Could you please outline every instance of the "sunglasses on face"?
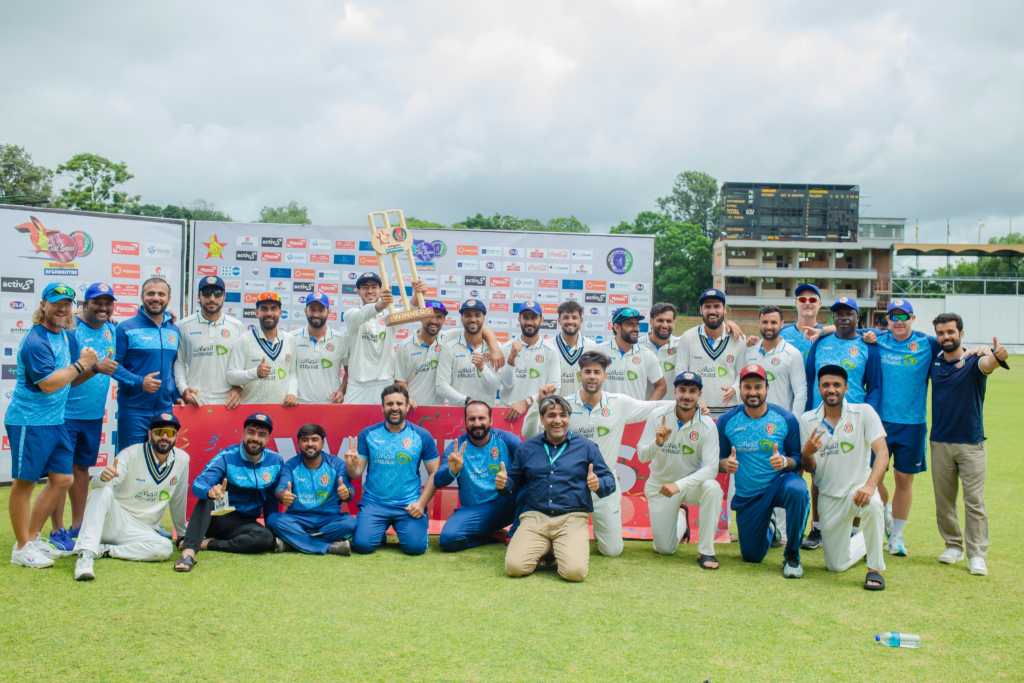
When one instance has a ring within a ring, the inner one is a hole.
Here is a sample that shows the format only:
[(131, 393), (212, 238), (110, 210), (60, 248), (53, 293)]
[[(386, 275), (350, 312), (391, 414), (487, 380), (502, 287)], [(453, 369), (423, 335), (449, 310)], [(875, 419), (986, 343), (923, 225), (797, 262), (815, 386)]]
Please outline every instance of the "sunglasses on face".
[(815, 297), (798, 297), (797, 300), (800, 303), (805, 304), (809, 303), (810, 304), (818, 303), (819, 299)]
[(888, 317), (891, 322), (907, 322), (911, 315), (903, 313), (905, 314), (890, 314)]
[(218, 289), (206, 289), (199, 294), (204, 297), (222, 298), (225, 294), (224, 290)]
[(167, 438), (171, 438), (175, 437), (177, 433), (177, 429), (168, 427), (153, 429), (152, 432), (155, 437)]

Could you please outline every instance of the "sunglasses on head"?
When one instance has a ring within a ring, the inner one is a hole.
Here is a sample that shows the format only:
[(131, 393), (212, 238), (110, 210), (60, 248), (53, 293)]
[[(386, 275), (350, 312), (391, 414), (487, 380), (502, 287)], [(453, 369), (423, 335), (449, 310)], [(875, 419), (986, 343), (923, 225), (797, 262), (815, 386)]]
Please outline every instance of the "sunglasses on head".
[(212, 297), (219, 298), (224, 296), (225, 294), (224, 290), (220, 289), (207, 288), (201, 291), (199, 295), (206, 297)]
[(152, 430), (153, 435), (156, 437), (160, 437), (171, 438), (175, 437), (177, 433), (177, 429), (170, 427), (163, 427), (161, 428), (157, 428)]
[(905, 313), (900, 314), (892, 314), (888, 315), (888, 319), (892, 322), (906, 322), (910, 319), (910, 315)]
[(814, 303), (818, 303), (819, 299), (816, 297), (806, 297), (802, 296), (797, 298), (798, 303), (808, 303), (812, 304)]

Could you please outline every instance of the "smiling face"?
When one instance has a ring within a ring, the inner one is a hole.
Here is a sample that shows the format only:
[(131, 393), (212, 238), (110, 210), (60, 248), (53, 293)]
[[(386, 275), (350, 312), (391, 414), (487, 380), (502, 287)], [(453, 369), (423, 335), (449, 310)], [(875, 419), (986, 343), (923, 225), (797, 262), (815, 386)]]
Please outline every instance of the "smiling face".
[(836, 329), (838, 333), (848, 336), (854, 334), (856, 331), (859, 320), (859, 315), (852, 307), (840, 305), (833, 312), (833, 318)]
[(762, 405), (766, 400), (768, 387), (766, 382), (763, 378), (755, 376), (751, 376), (743, 379), (740, 384), (740, 393), (743, 403), (748, 407), (756, 409)]
[(277, 302), (270, 301), (260, 302), (257, 308), (257, 314), (261, 327), (265, 332), (273, 330), (277, 327), (281, 316), (281, 305)]
[(941, 323), (935, 326), (936, 337), (943, 351), (947, 353), (951, 353), (957, 350), (960, 346), (964, 331), (958, 330), (956, 322), (950, 321), (951, 322)]
[(41, 309), (43, 312), (43, 323), (52, 330), (57, 330), (65, 327), (68, 323), (73, 313), (74, 302), (69, 299), (62, 299), (55, 303), (44, 300), (41, 303)]
[(545, 432), (549, 440), (555, 442), (559, 442), (565, 438), (569, 429), (570, 415), (566, 413), (562, 406), (553, 402), (541, 416), (541, 422)]
[[(900, 309), (893, 309), (887, 316), (889, 327), (893, 334), (894, 338), (899, 341), (903, 341), (909, 338), (912, 332), (912, 322), (916, 320), (916, 316)], [(892, 316), (904, 316), (908, 316), (908, 320), (894, 320)]]
[(310, 327), (314, 329), (319, 329), (325, 326), (329, 313), (328, 309), (318, 302), (313, 301), (305, 307), (305, 313)]
[(113, 310), (114, 300), (112, 296), (106, 295), (102, 295), (85, 301), (83, 309), (84, 316), (88, 322), (96, 324), (101, 324), (110, 320)]
[(519, 322), (523, 337), (533, 339), (536, 335), (542, 322), (542, 318), (532, 311), (526, 310), (519, 313)]
[(485, 404), (475, 403), (466, 408), (465, 413), (465, 417), (467, 432), (471, 438), (478, 442), (486, 441), (489, 437), (491, 425), (491, 416), (490, 411)]
[(364, 305), (377, 302), (380, 297), (380, 286), (376, 282), (370, 281), (371, 282), (366, 282), (358, 288), (358, 294)]
[(172, 427), (161, 427), (154, 430), (149, 430), (149, 438), (151, 446), (158, 454), (163, 455), (170, 453), (176, 443), (177, 437), (177, 430)]
[(428, 337), (432, 338), (437, 336), (443, 327), (446, 319), (446, 313), (437, 309), (433, 309), (433, 313), (431, 317), (422, 322), (422, 327)]
[(683, 383), (676, 386), (674, 393), (677, 406), (684, 411), (689, 411), (694, 409), (702, 394), (701, 389), (694, 384), (688, 383)]
[(819, 392), (825, 404), (830, 407), (841, 405), (848, 388), (847, 382), (840, 376), (824, 374), (818, 381)]
[(208, 287), (199, 292), (199, 301), (202, 308), (212, 318), (216, 318), (220, 312), (226, 299), (224, 290), (217, 288)]
[(391, 426), (400, 426), (405, 420), (406, 415), (409, 409), (408, 403), (404, 395), (400, 393), (390, 393), (383, 398), (382, 407), (385, 419)]
[(801, 318), (816, 318), (821, 305), (821, 299), (811, 290), (802, 290), (796, 299), (795, 304)]
[(558, 324), (566, 336), (571, 337), (575, 335), (579, 332), (581, 323), (581, 316), (577, 311), (561, 313), (558, 318)]
[(782, 317), (780, 313), (772, 312), (764, 314), (759, 317), (759, 329), (761, 336), (765, 339), (770, 341), (776, 339), (779, 335), (782, 325)]
[(606, 369), (598, 363), (591, 363), (580, 369), (580, 381), (585, 392), (591, 394), (595, 394), (600, 391), (603, 384), (607, 377)]
[(725, 307), (723, 302), (718, 299), (708, 299), (700, 307), (702, 319), (705, 326), (710, 329), (716, 329), (724, 323)]
[(623, 343), (632, 345), (637, 343), (639, 335), (639, 320), (635, 318), (630, 318), (617, 323), (613, 324), (613, 328), (616, 334)]
[(270, 435), (269, 429), (265, 426), (254, 423), (250, 423), (245, 425), (242, 437), (243, 447), (247, 454), (254, 457), (259, 455), (264, 449), (269, 441)]
[(485, 317), (482, 311), (474, 309), (465, 310), (461, 315), (462, 323), (465, 330), (470, 334), (476, 334), (480, 332), (483, 326)]
[(146, 284), (142, 294), (143, 304), (146, 313), (152, 316), (162, 315), (165, 311), (169, 304), (170, 298), (170, 286), (165, 282), (157, 280), (158, 281), (151, 281)]
[(663, 312), (651, 319), (651, 334), (660, 341), (666, 341), (670, 339), (675, 325), (675, 314), (670, 310)]
[(305, 459), (310, 460), (314, 460), (321, 455), (324, 445), (324, 441), (319, 434), (310, 434), (302, 437), (299, 441), (299, 445), (300, 451)]

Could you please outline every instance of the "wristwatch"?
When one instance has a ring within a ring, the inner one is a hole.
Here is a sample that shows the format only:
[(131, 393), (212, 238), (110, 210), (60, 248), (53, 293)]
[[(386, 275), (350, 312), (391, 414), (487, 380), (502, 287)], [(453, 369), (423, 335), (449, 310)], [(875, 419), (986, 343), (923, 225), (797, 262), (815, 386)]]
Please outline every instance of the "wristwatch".
[(525, 400), (527, 403), (528, 407), (532, 407), (535, 401), (534, 397), (530, 396), (527, 396)]

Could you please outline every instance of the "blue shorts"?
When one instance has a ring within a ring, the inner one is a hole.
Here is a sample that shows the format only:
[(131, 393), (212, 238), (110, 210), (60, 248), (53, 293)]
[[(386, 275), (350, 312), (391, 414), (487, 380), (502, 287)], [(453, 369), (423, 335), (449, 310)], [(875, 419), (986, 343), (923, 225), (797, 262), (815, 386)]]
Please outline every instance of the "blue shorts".
[[(887, 434), (886, 442), (894, 468), (901, 473), (911, 475), (927, 471), (926, 455), (927, 425), (923, 423), (919, 424), (904, 424), (883, 422), (883, 426)], [(875, 458), (872, 452), (872, 465)]]
[(64, 425), (31, 426), (5, 425), (12, 453), (12, 478), (36, 483), (45, 475), (51, 473), (72, 475), (73, 448)]
[(66, 418), (65, 425), (73, 450), (73, 461), (75, 465), (86, 467), (92, 467), (96, 465), (103, 427), (103, 417), (91, 420), (85, 420)]

